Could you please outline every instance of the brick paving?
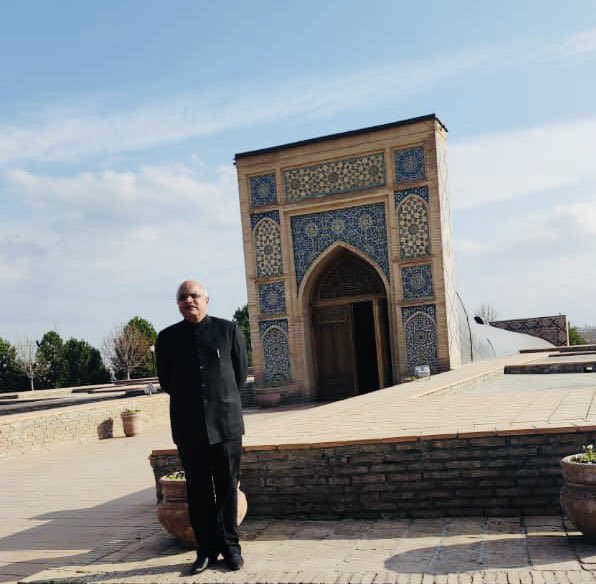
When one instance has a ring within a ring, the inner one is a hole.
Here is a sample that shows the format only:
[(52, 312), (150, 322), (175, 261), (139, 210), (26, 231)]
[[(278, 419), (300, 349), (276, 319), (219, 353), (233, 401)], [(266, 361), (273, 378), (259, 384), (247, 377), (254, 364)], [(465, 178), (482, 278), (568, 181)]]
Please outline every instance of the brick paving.
[[(243, 524), (246, 565), (240, 573), (228, 573), (222, 565), (193, 578), (183, 574), (194, 554), (181, 548), (156, 524), (153, 476), (146, 457), (153, 449), (171, 447), (168, 429), (163, 428), (132, 438), (117, 438), (33, 453), (0, 462), (4, 486), (0, 500), (0, 582), (128, 582), (141, 584), (179, 582), (330, 583), (465, 584), (496, 583), (544, 584), (596, 582), (596, 548), (563, 523), (561, 517), (404, 519), (317, 521), (248, 520)], [(440, 395), (447, 384), (452, 394), (474, 375), (479, 380), (489, 378), (504, 363), (492, 362), (462, 368), (422, 382), (415, 382), (336, 403), (247, 415), (247, 446), (309, 445), (359, 440), (386, 440), (401, 436), (472, 432), (478, 435), (556, 427), (596, 428), (595, 388), (553, 388), (516, 394)], [(522, 356), (507, 360), (523, 362)]]

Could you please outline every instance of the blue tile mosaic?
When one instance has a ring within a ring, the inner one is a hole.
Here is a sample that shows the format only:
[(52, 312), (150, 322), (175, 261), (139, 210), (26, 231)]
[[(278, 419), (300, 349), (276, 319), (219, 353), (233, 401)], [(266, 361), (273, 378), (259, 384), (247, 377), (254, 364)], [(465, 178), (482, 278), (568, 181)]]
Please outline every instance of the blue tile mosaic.
[(395, 180), (399, 182), (406, 181), (421, 180), (426, 178), (425, 167), (425, 155), (423, 146), (416, 147), (400, 150), (394, 152)]
[(364, 206), (341, 209), (291, 217), (291, 229), (296, 277), (298, 287), (312, 262), (334, 243), (340, 241), (351, 245), (363, 252), (376, 262), (389, 278), (387, 239), (384, 204), (373, 204)]
[(281, 240), (279, 224), (269, 217), (265, 217), (259, 221), (254, 230), (254, 234), (257, 277), (267, 277), (279, 275), (283, 274), (283, 264), (282, 257)]
[(273, 204), (277, 204), (277, 194), (275, 174), (270, 174), (252, 177), (249, 180), (250, 192), (252, 204), (254, 206), (260, 206)]
[(433, 288), (431, 264), (420, 265), (401, 268), (402, 287), (404, 300), (410, 300), (420, 298), (433, 297)]
[(429, 197), (428, 186), (421, 186), (423, 187), (418, 187), (401, 190), (394, 193), (395, 204), (396, 209), (402, 201), (409, 196), (416, 195), (420, 197), (429, 203)]
[(288, 170), (284, 172), (284, 179), (285, 197), (288, 202), (294, 202), (309, 198), (315, 198), (324, 196), (380, 187), (386, 184), (385, 160), (383, 152), (369, 155), (351, 158)]
[(438, 367), (436, 336), (436, 323), (435, 325), (436, 312), (435, 305), (425, 305), (421, 306), (402, 308), (402, 318), (405, 330), (408, 365), (409, 372), (413, 373), (416, 366), (423, 365), (429, 365), (432, 372), (436, 372)]
[(280, 222), (279, 211), (267, 211), (269, 212), (257, 213), (251, 215), (251, 229), (254, 230), (257, 224), (264, 219), (270, 219), (274, 221), (279, 225)]
[(418, 189), (411, 189), (412, 192), (398, 199), (397, 194), (395, 199), (398, 206), (398, 227), (400, 254), (402, 260), (422, 257), (430, 255), (430, 235), (429, 230), (428, 207), (426, 201), (420, 194), (415, 192)]
[(286, 309), (284, 282), (273, 282), (259, 285), (259, 304), (261, 313), (284, 313)]
[(286, 319), (278, 319), (261, 322), (259, 326), (261, 337), (261, 341), (263, 348), (265, 369), (264, 376), (264, 382), (266, 386), (275, 386), (287, 381), (291, 380), (291, 371), (289, 355), (288, 332), (288, 324)]

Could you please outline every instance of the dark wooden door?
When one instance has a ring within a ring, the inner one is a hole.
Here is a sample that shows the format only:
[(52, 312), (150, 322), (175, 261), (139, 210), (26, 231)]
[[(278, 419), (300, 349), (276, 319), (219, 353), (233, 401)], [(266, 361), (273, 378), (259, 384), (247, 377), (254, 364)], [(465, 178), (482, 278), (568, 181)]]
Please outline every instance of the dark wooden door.
[(313, 319), (317, 368), (317, 374), (318, 398), (322, 400), (333, 400), (349, 397), (356, 394), (356, 382), (352, 325), (352, 312), (350, 303), (331, 306), (313, 308)]

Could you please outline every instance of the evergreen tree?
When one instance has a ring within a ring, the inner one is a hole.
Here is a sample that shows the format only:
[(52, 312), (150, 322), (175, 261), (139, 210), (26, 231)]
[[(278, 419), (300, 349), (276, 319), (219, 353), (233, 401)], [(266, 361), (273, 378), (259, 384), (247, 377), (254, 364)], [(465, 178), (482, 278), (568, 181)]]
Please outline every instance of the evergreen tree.
[(73, 338), (71, 338), (64, 343), (64, 357), (66, 374), (64, 386), (74, 386), (98, 384), (105, 383), (110, 380), (110, 376), (101, 358), (100, 352), (85, 341)]
[(234, 313), (233, 320), (237, 322), (243, 334), (245, 339), (249, 362), (249, 365), (252, 365), (252, 352), (250, 332), (249, 315), (248, 310), (248, 306), (246, 303), (243, 307), (239, 307)]
[(54, 388), (63, 387), (66, 379), (66, 366), (64, 358), (64, 343), (59, 334), (55, 331), (50, 331), (45, 333), (38, 345), (37, 357), (44, 374), (40, 377), (39, 384), (41, 388)]
[(0, 337), (0, 392), (15, 391), (19, 391), (26, 390), (28, 386), (27, 378), (18, 370), (17, 363), (17, 356), (16, 349), (6, 340)]

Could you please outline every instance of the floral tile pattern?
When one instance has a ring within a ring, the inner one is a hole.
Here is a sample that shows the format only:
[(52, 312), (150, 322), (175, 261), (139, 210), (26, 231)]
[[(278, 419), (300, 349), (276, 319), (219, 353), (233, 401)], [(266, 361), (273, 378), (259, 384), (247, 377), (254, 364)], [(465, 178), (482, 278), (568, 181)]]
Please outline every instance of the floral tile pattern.
[(324, 251), (334, 243), (340, 241), (349, 244), (362, 251), (378, 264), (387, 276), (389, 276), (386, 226), (384, 204), (373, 204), (362, 206), (335, 210), (291, 217), (291, 228), (296, 278), (299, 287), (306, 272), (314, 260), (320, 256)]
[(384, 153), (378, 153), (365, 156), (351, 158), (288, 170), (284, 172), (284, 179), (285, 197), (288, 202), (294, 202), (309, 198), (314, 198), (360, 190), (380, 187), (386, 185)]
[(266, 386), (274, 386), (287, 381), (291, 380), (291, 374), (289, 354), (288, 333), (288, 324), (286, 319), (278, 319), (261, 322), (259, 326), (264, 356), (265, 371), (264, 374), (264, 382)]
[(399, 235), (400, 258), (403, 260), (426, 256), (430, 255), (430, 239), (427, 200), (428, 202), (428, 190), (425, 186), (419, 189), (410, 189), (395, 193), (395, 204), (397, 208)]
[(425, 165), (425, 155), (423, 146), (394, 151), (395, 181), (400, 182), (407, 181), (422, 180), (426, 178)]
[(251, 200), (253, 207), (273, 204), (277, 204), (277, 193), (275, 175), (275, 173), (265, 175), (250, 177), (249, 182)]
[(416, 366), (421, 365), (429, 365), (432, 373), (436, 371), (438, 366), (436, 336), (436, 308), (434, 304), (402, 308), (402, 318), (405, 330), (408, 365), (409, 372), (413, 373)]
[(263, 284), (259, 285), (259, 304), (261, 313), (284, 313), (286, 310), (286, 306), (284, 284), (283, 282), (272, 282), (274, 283)]
[(276, 210), (271, 212), (251, 215), (251, 223), (253, 230), (255, 244), (257, 277), (268, 277), (282, 274), (283, 270), (280, 229), (279, 226), (279, 214)]
[(420, 265), (401, 268), (401, 273), (403, 297), (404, 300), (410, 300), (420, 298), (433, 297), (433, 288), (431, 264)]

